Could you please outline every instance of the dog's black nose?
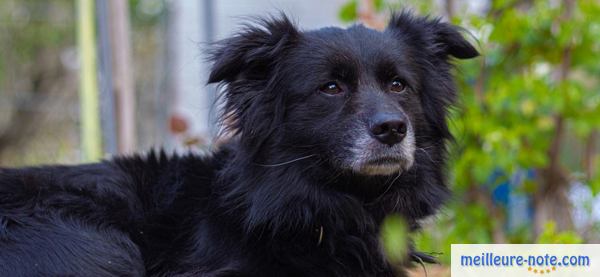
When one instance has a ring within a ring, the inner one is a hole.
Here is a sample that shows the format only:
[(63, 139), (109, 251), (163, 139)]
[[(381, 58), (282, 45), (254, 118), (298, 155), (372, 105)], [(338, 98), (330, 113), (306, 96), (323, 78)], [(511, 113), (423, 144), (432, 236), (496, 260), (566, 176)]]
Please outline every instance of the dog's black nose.
[(375, 116), (375, 117), (370, 131), (375, 138), (382, 143), (392, 146), (397, 143), (401, 142), (406, 135), (407, 129), (407, 125), (405, 120), (403, 116), (401, 116), (390, 114), (379, 114)]

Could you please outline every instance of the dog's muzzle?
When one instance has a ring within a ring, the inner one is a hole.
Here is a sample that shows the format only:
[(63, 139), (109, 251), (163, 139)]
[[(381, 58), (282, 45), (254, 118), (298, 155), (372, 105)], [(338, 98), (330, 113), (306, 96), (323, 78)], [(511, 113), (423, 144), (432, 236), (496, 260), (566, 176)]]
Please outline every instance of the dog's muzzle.
[[(404, 130), (398, 130), (388, 126), (388, 132), (383, 139), (377, 136), (372, 136), (364, 133), (357, 138), (351, 150), (351, 157), (350, 166), (353, 171), (360, 174), (371, 175), (390, 175), (399, 174), (411, 168), (414, 163), (415, 141), (414, 133), (410, 125), (406, 124), (399, 128), (404, 128)], [(392, 141), (397, 141), (394, 143), (389, 143)], [(402, 135), (394, 134), (397, 133)]]

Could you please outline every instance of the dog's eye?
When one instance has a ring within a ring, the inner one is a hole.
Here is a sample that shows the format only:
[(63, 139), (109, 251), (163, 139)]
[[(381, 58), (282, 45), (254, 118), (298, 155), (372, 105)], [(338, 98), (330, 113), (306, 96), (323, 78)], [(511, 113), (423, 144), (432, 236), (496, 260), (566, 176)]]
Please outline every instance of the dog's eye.
[(396, 93), (403, 93), (406, 88), (406, 87), (400, 79), (396, 78), (390, 83), (390, 91)]
[(328, 82), (319, 88), (319, 91), (326, 94), (333, 95), (339, 94), (343, 92), (343, 91), (339, 84), (338, 83), (331, 81), (333, 82)]

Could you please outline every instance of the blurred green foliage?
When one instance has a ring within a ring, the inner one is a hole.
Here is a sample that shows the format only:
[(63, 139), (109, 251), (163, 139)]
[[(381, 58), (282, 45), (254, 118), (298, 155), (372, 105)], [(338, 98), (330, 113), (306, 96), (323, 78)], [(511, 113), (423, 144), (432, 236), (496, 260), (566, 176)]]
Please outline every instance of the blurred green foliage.
[[(584, 239), (574, 231), (559, 231), (555, 223), (548, 220), (536, 237), (533, 223), (515, 230), (507, 230), (505, 226), (506, 210), (491, 199), (491, 192), (498, 184), (506, 182), (519, 170), (527, 169), (537, 172), (550, 164), (549, 152), (556, 129), (556, 119), (561, 118), (565, 122), (566, 134), (562, 147), (561, 163), (570, 179), (575, 178), (587, 185), (597, 194), (600, 190), (600, 169), (596, 170), (595, 176), (581, 177), (586, 175), (579, 158), (586, 154), (582, 148), (592, 131), (600, 127), (600, 18), (600, 3), (596, 1), (574, 1), (572, 13), (566, 20), (565, 2), (502, 0), (493, 0), (485, 11), (468, 13), (463, 10), (449, 20), (468, 30), (467, 36), (480, 50), (482, 58), (457, 62), (457, 83), (461, 94), (457, 108), (451, 111), (450, 126), (457, 141), (451, 145), (448, 171), (454, 199), (438, 218), (423, 232), (414, 235), (419, 250), (443, 253), (441, 260), (449, 263), (450, 243), (488, 243), (505, 241), (515, 243), (579, 243)], [(376, 10), (385, 12), (402, 8), (409, 8), (421, 14), (443, 14), (444, 10), (434, 1), (401, 1), (387, 0)], [(347, 22), (359, 20), (357, 1), (349, 1), (340, 12), (341, 21)], [(526, 180), (517, 193), (534, 197), (541, 185), (539, 178)], [(502, 176), (489, 181), (498, 171)], [(596, 229), (590, 233), (598, 235), (600, 230)]]
[[(76, 0), (55, 0), (51, 1), (29, 0), (0, 0), (0, 164), (4, 166), (14, 166), (35, 165), (49, 163), (74, 163), (79, 160), (78, 103), (77, 87), (79, 62), (76, 44)], [(138, 114), (140, 119), (137, 125), (141, 132), (154, 133), (155, 122), (147, 119), (156, 113), (153, 109), (155, 95), (147, 92), (153, 90), (155, 85), (160, 85), (163, 80), (159, 70), (153, 70), (161, 59), (166, 45), (166, 34), (167, 4), (166, 0), (129, 0), (135, 81), (139, 92), (136, 99), (140, 102)], [(150, 144), (152, 136), (141, 136), (140, 144)]]
[(71, 1), (59, 0), (50, 2), (30, 0), (21, 1), (13, 0), (5, 0), (0, 3), (0, 45), (0, 82), (2, 79), (6, 68), (11, 68), (12, 71), (30, 63), (44, 51), (51, 52), (70, 44), (73, 44), (75, 39), (74, 22), (74, 8)]
[(358, 17), (358, 4), (357, 0), (352, 0), (342, 6), (338, 15), (340, 19), (344, 22), (351, 22), (357, 19)]
[[(36, 0), (1, 0), (0, 5), (0, 60), (0, 84), (10, 64), (29, 64), (37, 57), (48, 52), (57, 52), (68, 46), (73, 46), (75, 42), (75, 2), (71, 0), (40, 1)], [(153, 25), (166, 15), (165, 0), (130, 0), (130, 12), (133, 27)]]
[[(559, 23), (563, 10), (560, 5), (553, 7), (545, 1), (532, 1), (532, 7), (525, 10), (509, 9), (486, 17), (476, 16), (452, 20), (457, 24), (469, 26), (477, 30), (485, 65), (480, 65), (481, 61), (461, 62), (460, 82), (462, 90), (460, 108), (454, 111), (452, 125), (461, 145), (453, 162), (454, 184), (461, 188), (472, 180), (479, 184), (484, 183), (495, 169), (510, 173), (520, 168), (541, 168), (548, 164), (547, 154), (550, 141), (555, 127), (553, 117), (560, 116), (566, 120), (577, 138), (585, 139), (593, 129), (600, 126), (600, 97), (598, 80), (593, 79), (600, 73), (600, 65), (596, 62), (600, 57), (600, 36), (599, 5), (594, 1), (578, 1), (572, 19)], [(571, 58), (569, 69), (572, 73), (566, 80), (559, 80), (553, 75), (560, 64), (566, 48), (570, 48)], [(481, 74), (485, 74), (484, 87), (480, 92), (476, 91), (475, 82), (482, 79)], [(497, 6), (508, 5), (509, 1), (494, 1), (492, 5)]]
[[(347, 23), (355, 21), (358, 17), (359, 13), (359, 7), (358, 0), (349, 1), (341, 7), (338, 16), (342, 21)], [(372, 1), (374, 12), (380, 12), (389, 4), (384, 0), (374, 0)]]
[(392, 264), (402, 264), (406, 256), (408, 248), (408, 228), (404, 219), (397, 215), (390, 215), (384, 221), (381, 230), (381, 237), (386, 255)]
[[(453, 23), (466, 27), (473, 31), (478, 39), (483, 59), (460, 63), (458, 76), (461, 93), (459, 108), (453, 111), (451, 123), (458, 144), (453, 146), (450, 167), (453, 189), (458, 199), (465, 199), (475, 186), (488, 186), (487, 191), (492, 190), (497, 183), (489, 184), (490, 176), (499, 171), (505, 174), (496, 182), (504, 182), (519, 169), (533, 169), (537, 173), (549, 165), (551, 143), (555, 135), (557, 118), (564, 120), (567, 131), (561, 147), (566, 151), (559, 158), (567, 173), (569, 179), (584, 175), (580, 161), (564, 162), (591, 153), (585, 153), (581, 148), (592, 131), (600, 127), (600, 85), (598, 81), (600, 50), (600, 4), (596, 1), (575, 1), (571, 17), (563, 19), (566, 12), (564, 4), (549, 5), (547, 1), (529, 1), (527, 6), (519, 6), (519, 1), (491, 1), (492, 7), (486, 16), (474, 15), (452, 18)], [(455, 201), (450, 208), (454, 213), (456, 228), (460, 229), (463, 224), (470, 225), (465, 231), (477, 229), (492, 235), (497, 230), (506, 231), (503, 239), (508, 242), (527, 243), (535, 239), (533, 235), (533, 222), (524, 230), (504, 230), (502, 219), (492, 212), (489, 204), (483, 206), (483, 213), (488, 215), (478, 217), (468, 216), (471, 209), (482, 209), (480, 201)], [(554, 222), (549, 221), (543, 226), (543, 230), (537, 237), (538, 242), (579, 242), (583, 239), (573, 231), (558, 232)], [(524, 183), (519, 193), (533, 197), (540, 191), (541, 181), (539, 177)], [(448, 242), (494, 242), (494, 237), (471, 236), (462, 234), (457, 237), (449, 237)], [(581, 178), (597, 194), (599, 175), (587, 179)]]
[(583, 243), (583, 239), (576, 233), (572, 231), (565, 231), (561, 232), (557, 231), (556, 224), (553, 222), (547, 222), (543, 232), (538, 236), (536, 243), (545, 244), (574, 244)]

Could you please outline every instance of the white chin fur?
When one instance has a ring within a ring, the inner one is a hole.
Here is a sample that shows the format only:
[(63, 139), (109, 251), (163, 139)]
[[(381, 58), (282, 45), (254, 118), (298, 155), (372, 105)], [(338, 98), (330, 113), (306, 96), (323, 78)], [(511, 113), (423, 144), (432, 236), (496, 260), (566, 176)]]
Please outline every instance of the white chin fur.
[(380, 166), (370, 166), (364, 167), (359, 170), (359, 173), (366, 175), (392, 175), (400, 173), (404, 170), (398, 166), (382, 165)]
[[(372, 175), (394, 175), (408, 170), (413, 166), (414, 162), (415, 142), (414, 133), (410, 127), (407, 134), (402, 142), (391, 147), (382, 144), (371, 137), (367, 134), (361, 136), (354, 145), (351, 150), (353, 158), (351, 162), (351, 169), (359, 174)], [(398, 158), (402, 161), (398, 163), (374, 164), (369, 164), (369, 161), (386, 156), (391, 157)]]

